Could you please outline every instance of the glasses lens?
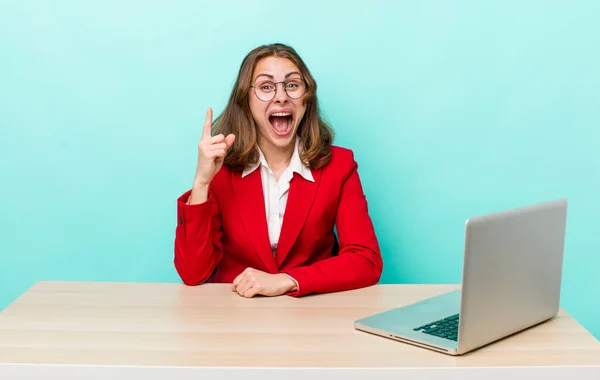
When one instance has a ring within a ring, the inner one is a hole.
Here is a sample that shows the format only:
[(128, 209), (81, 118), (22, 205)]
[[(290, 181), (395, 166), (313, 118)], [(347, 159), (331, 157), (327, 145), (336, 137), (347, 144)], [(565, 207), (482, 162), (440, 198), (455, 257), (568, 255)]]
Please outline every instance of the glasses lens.
[(265, 101), (269, 101), (274, 97), (276, 89), (276, 85), (271, 81), (261, 81), (256, 83), (254, 87), (256, 95), (260, 100)]
[(290, 98), (296, 99), (300, 98), (304, 94), (306, 90), (305, 86), (304, 81), (298, 78), (299, 79), (292, 79), (286, 82), (285, 85), (285, 90), (287, 94)]

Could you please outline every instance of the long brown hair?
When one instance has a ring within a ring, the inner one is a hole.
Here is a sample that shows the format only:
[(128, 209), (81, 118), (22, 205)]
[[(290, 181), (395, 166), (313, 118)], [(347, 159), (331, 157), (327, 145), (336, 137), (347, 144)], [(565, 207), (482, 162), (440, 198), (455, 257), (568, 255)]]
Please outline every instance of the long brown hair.
[(257, 146), (257, 127), (252, 115), (249, 104), (250, 87), (252, 83), (252, 76), (258, 62), (263, 58), (273, 56), (289, 59), (297, 66), (307, 86), (303, 101), (306, 106), (306, 110), (297, 132), (301, 148), (301, 160), (312, 169), (323, 167), (330, 161), (331, 155), (330, 149), (334, 136), (333, 129), (321, 118), (316, 94), (317, 84), (304, 62), (292, 47), (278, 43), (258, 47), (249, 52), (241, 64), (237, 79), (232, 90), (228, 103), (222, 114), (215, 121), (213, 126), (214, 134), (222, 134), (226, 135), (233, 133), (236, 137), (233, 145), (225, 156), (224, 164), (233, 170), (240, 171), (258, 161), (259, 157)]

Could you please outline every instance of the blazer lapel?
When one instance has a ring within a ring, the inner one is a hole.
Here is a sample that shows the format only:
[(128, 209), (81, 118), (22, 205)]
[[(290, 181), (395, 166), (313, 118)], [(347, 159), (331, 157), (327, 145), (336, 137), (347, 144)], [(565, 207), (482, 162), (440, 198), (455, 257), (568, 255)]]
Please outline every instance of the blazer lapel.
[(234, 196), (242, 222), (254, 249), (270, 273), (277, 273), (277, 268), (270, 244), (268, 233), (266, 214), (262, 186), (260, 170), (257, 169), (242, 179), (240, 172), (232, 172), (232, 184)]
[(278, 243), (275, 259), (278, 267), (282, 264), (289, 253), (297, 238), (305, 222), (314, 201), (320, 183), (321, 175), (321, 169), (312, 171), (314, 182), (308, 181), (295, 172), (291, 181), (285, 210), (283, 223)]

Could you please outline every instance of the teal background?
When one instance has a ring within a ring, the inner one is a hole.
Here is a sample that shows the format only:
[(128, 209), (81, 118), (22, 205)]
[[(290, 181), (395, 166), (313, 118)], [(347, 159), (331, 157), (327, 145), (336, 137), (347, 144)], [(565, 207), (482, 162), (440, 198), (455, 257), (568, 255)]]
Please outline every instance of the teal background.
[(316, 77), (324, 115), (337, 131), (336, 143), (354, 150), (384, 256), (383, 283), (459, 283), (461, 273), (464, 221), (467, 217), (566, 196), (570, 202), (565, 258), (562, 306), (590, 331), (600, 338), (599, 222), (600, 208), (600, 73), (600, 1), (369, 1), (350, 6), (347, 1), (220, 1), (104, 1), (100, 2), (0, 0), (0, 309), (11, 302), (37, 280), (141, 281), (179, 281), (172, 264), (176, 198), (191, 185), (206, 106), (212, 106), (217, 113), (223, 110), (243, 56), (258, 44), (279, 41), (294, 45)]

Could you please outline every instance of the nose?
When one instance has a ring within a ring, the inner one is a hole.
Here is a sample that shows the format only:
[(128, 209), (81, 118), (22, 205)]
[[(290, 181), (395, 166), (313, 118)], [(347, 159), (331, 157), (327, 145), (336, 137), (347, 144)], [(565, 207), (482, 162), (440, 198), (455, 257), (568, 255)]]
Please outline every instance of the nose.
[(274, 101), (277, 103), (286, 103), (289, 99), (287, 94), (285, 91), (285, 84), (283, 83), (276, 83), (277, 89), (275, 93)]

